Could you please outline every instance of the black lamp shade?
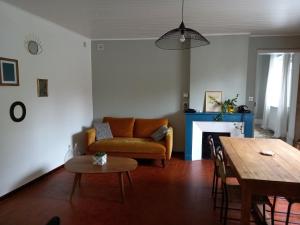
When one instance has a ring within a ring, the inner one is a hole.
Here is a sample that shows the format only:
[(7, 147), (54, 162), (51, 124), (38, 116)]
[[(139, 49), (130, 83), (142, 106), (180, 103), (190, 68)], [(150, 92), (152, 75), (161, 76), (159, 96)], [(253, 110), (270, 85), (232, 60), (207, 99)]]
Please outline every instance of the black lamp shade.
[[(156, 46), (162, 49), (169, 50), (179, 50), (188, 49), (201, 46), (208, 45), (209, 41), (198, 32), (192, 29), (188, 28), (185, 27), (183, 21), (178, 28), (169, 31), (163, 35), (158, 39), (155, 42)], [(185, 40), (180, 40), (182, 36), (183, 34)]]

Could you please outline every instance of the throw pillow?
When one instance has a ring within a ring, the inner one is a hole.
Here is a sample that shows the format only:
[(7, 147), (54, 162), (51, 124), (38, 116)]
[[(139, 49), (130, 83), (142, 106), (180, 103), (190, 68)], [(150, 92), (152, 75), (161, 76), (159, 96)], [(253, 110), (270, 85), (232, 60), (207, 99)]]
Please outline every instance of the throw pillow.
[(152, 139), (156, 141), (158, 141), (162, 140), (165, 136), (167, 134), (168, 130), (167, 126), (162, 126), (154, 132), (151, 136)]
[(126, 118), (108, 117), (104, 117), (103, 120), (104, 123), (107, 122), (109, 123), (112, 133), (114, 137), (133, 137), (133, 130), (135, 119), (133, 118)]
[(95, 125), (94, 126), (96, 130), (96, 140), (109, 139), (113, 138), (113, 137), (110, 127), (109, 123), (105, 123), (97, 122), (93, 124)]

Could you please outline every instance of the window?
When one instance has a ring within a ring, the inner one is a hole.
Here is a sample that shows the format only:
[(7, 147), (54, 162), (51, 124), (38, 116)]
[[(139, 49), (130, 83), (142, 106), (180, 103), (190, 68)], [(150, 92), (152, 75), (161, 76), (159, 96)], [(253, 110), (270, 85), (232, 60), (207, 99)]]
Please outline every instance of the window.
[[(268, 101), (269, 105), (274, 107), (278, 107), (282, 93), (283, 86), (283, 82), (285, 78), (284, 75), (285, 74), (287, 75), (286, 79), (287, 79), (286, 85), (287, 91), (287, 104), (288, 108), (290, 105), (291, 81), (292, 63), (292, 59), (291, 54), (288, 58), (288, 67), (284, 67), (284, 61), (285, 59), (284, 54), (272, 54), (270, 61), (270, 65), (269, 70), (267, 88), (269, 93), (270, 93), (267, 97), (266, 101)], [(283, 69), (287, 69), (288, 71), (286, 74)]]

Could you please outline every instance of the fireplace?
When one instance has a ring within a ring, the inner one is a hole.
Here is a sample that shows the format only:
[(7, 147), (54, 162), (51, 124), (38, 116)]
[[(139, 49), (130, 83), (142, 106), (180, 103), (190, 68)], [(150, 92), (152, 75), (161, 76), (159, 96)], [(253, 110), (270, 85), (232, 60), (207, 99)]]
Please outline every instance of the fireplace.
[(203, 138), (203, 133), (209, 132), (214, 133), (227, 133), (234, 137), (253, 137), (253, 113), (224, 113), (221, 121), (216, 121), (217, 113), (185, 113), (185, 160), (198, 160), (206, 157), (207, 153), (202, 154), (203, 146), (203, 140), (207, 141), (207, 138)]
[(195, 121), (193, 123), (192, 136), (193, 136), (192, 143), (192, 160), (197, 160), (202, 159), (203, 154), (203, 150), (202, 143), (207, 141), (203, 139), (203, 133), (209, 132), (212, 133), (226, 133), (230, 134), (227, 136), (240, 137), (244, 137), (244, 133), (243, 130), (244, 124), (241, 122), (230, 122), (202, 121)]
[(208, 137), (210, 134), (213, 138), (214, 142), (215, 149), (216, 148), (221, 145), (220, 141), (219, 136), (230, 136), (230, 133), (226, 132), (203, 132), (202, 135), (202, 159), (211, 159), (211, 150), (208, 141)]

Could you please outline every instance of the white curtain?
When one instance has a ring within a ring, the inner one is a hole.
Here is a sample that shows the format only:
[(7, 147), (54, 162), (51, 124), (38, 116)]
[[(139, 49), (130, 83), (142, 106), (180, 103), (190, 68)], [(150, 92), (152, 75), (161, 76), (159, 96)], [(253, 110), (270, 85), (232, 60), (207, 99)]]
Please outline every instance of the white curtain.
[(270, 62), (265, 99), (265, 102), (263, 116), (262, 128), (267, 129), (273, 129), (274, 133), (274, 137), (286, 137), (288, 127), (288, 123), (290, 104), (291, 82), (291, 60), (292, 54), (272, 54), (270, 58)]

